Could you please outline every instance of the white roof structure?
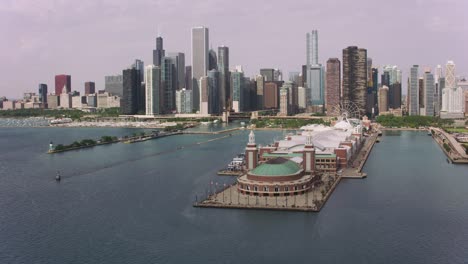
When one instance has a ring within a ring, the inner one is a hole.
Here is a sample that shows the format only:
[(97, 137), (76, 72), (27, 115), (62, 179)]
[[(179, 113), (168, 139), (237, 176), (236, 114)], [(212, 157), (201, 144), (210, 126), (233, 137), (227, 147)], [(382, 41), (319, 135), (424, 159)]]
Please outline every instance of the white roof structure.
[[(307, 135), (309, 132), (312, 136), (312, 140), (317, 154), (334, 153), (334, 149), (339, 148), (341, 142), (350, 140), (352, 138), (352, 134), (354, 130), (354, 126), (349, 122), (342, 120), (333, 127), (329, 127), (327, 126), (314, 124), (301, 127), (302, 132), (295, 135), (287, 135), (286, 139), (278, 141), (278, 149), (276, 152), (280, 153), (291, 152), (298, 152), (303, 150), (306, 142)], [(346, 148), (348, 153), (350, 151), (350, 147), (344, 146), (340, 148)]]

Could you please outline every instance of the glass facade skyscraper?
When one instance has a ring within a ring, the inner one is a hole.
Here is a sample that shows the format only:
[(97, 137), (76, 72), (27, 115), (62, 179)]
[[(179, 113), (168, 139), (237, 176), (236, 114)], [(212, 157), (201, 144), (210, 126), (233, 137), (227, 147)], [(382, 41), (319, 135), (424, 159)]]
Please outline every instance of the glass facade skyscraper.
[(193, 27), (192, 30), (192, 69), (193, 91), (193, 106), (195, 110), (200, 110), (200, 94), (199, 79), (207, 74), (209, 60), (208, 57), (209, 37), (209, 33), (208, 28), (204, 27)]
[(229, 60), (229, 48), (225, 46), (219, 46), (218, 49), (218, 66), (220, 82), (219, 97), (219, 106), (222, 111), (227, 107), (230, 96), (230, 83)]
[(418, 72), (419, 66), (417, 65), (413, 65), (410, 70), (409, 84), (408, 89), (408, 114), (411, 115), (419, 115), (419, 87)]

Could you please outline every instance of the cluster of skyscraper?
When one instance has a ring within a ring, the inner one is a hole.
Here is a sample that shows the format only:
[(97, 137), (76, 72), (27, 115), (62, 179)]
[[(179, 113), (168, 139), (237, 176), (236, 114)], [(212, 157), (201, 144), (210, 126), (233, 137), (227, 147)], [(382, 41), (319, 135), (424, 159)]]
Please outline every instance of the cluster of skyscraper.
[(462, 80), (457, 80), (455, 73), (455, 65), (453, 61), (448, 61), (445, 68), (445, 77), (440, 64), (436, 68), (435, 76), (431, 71), (430, 68), (426, 67), (422, 77), (419, 76), (419, 66), (414, 64), (411, 68), (410, 75), (408, 81), (408, 88), (407, 107), (409, 115), (421, 115), (434, 116), (439, 115), (443, 118), (459, 118), (463, 117), (463, 113), (467, 111), (466, 103), (466, 95), (468, 95), (468, 89), (462, 89)]
[(435, 76), (425, 68), (424, 76), (420, 77), (417, 66), (412, 67), (408, 81), (408, 93), (406, 104), (402, 106), (402, 72), (397, 66), (384, 65), (379, 76), (379, 68), (373, 66), (372, 59), (368, 57), (366, 49), (350, 46), (342, 50), (342, 60), (335, 58), (328, 59), (324, 68), (319, 60), (318, 30), (314, 30), (306, 34), (306, 64), (302, 66), (302, 72), (290, 72), (288, 81), (283, 81), (283, 75), (280, 69), (268, 68), (260, 69), (260, 73), (252, 78), (246, 77), (240, 65), (230, 69), (229, 60), (229, 49), (226, 45), (218, 47), (217, 52), (209, 47), (209, 29), (205, 27), (193, 27), (191, 33), (191, 66), (185, 66), (185, 54), (180, 52), (165, 54), (162, 37), (156, 38), (156, 48), (153, 52), (153, 63), (145, 67), (142, 61), (138, 60), (128, 69), (124, 70), (122, 76), (106, 76), (106, 91), (122, 95), (121, 108), (123, 114), (138, 114), (154, 115), (178, 113), (197, 113), (203, 115), (218, 115), (225, 110), (239, 112), (257, 110), (276, 110), (281, 115), (289, 115), (301, 112), (311, 112), (330, 113), (344, 105), (352, 105), (361, 116), (366, 115), (370, 117), (380, 114), (389, 114), (402, 115), (406, 110), (409, 115), (437, 115), (441, 112), (458, 112), (462, 103), (459, 102), (460, 92), (454, 85), (444, 92), (447, 82), (451, 83), (451, 69), (448, 65), (446, 79), (440, 73)]

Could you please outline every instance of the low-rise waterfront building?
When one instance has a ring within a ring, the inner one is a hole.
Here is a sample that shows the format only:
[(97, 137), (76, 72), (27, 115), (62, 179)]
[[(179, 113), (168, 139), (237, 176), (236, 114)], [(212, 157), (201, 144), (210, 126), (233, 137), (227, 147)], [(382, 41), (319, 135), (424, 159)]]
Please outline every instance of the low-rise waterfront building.
[(60, 108), (62, 108), (67, 109), (72, 108), (72, 95), (69, 93), (64, 93), (60, 94)]
[(97, 102), (96, 103), (98, 108), (111, 108), (120, 107), (120, 97), (116, 95), (113, 95), (107, 92), (102, 93), (98, 94), (97, 93), (96, 98)]
[(60, 103), (60, 97), (58, 95), (50, 94), (48, 95), (47, 96), (47, 104), (49, 109), (57, 109), (59, 107)]
[(322, 174), (336, 175), (349, 166), (352, 166), (351, 161), (362, 146), (364, 140), (361, 120), (343, 118), (332, 127), (320, 125), (310, 125), (302, 127), (300, 132), (294, 135), (289, 133), (284, 140), (277, 141), (272, 145), (257, 147), (254, 133), (250, 133), (245, 155), (247, 172), (238, 178), (238, 191), (243, 194), (257, 196), (285, 196), (303, 194), (313, 188)]
[(96, 94), (90, 94), (86, 96), (87, 106), (90, 107), (96, 107), (98, 106), (97, 102), (97, 98)]
[(15, 101), (3, 101), (3, 110), (14, 110), (15, 108)]
[(72, 96), (72, 108), (77, 109), (81, 109), (82, 107), (82, 98), (79, 94), (78, 96)]

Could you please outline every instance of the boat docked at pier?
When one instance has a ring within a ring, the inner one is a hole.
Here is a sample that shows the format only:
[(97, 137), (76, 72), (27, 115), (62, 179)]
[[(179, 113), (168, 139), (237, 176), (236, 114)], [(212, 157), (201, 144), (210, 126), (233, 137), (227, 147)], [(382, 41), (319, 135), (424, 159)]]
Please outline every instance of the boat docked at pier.
[(228, 164), (227, 169), (231, 171), (242, 171), (245, 164), (245, 154), (242, 153), (238, 155)]

